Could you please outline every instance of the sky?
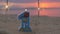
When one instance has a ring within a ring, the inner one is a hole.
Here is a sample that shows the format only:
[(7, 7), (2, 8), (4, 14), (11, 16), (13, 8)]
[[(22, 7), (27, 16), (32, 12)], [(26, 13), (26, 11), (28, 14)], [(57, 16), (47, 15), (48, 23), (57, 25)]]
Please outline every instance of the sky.
[[(40, 15), (44, 15), (51, 16), (59, 16), (60, 18), (60, 0), (39, 0), (40, 1), (39, 6), (39, 7), (43, 9), (41, 10), (40, 11)], [(36, 8), (38, 7), (37, 2), (38, 0), (9, 0), (9, 8), (33, 8), (31, 7)], [(3, 7), (4, 8), (3, 6), (7, 5), (6, 4), (6, 0), (0, 0), (0, 8), (2, 8)]]

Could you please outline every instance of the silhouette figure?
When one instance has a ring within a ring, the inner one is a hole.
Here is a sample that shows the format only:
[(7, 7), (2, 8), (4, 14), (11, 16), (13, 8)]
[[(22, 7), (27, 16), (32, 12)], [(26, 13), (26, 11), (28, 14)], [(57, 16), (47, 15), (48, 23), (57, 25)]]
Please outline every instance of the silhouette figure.
[(22, 24), (20, 29), (19, 30), (19, 31), (24, 32), (32, 32), (31, 28), (30, 27), (30, 17), (29, 12), (24, 12), (18, 16), (18, 20), (22, 20)]

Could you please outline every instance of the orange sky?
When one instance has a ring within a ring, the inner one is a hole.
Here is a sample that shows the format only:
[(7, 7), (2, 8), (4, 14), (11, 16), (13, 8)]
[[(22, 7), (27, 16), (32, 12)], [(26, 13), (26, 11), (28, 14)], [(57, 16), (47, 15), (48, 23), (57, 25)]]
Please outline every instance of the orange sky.
[[(60, 7), (60, 2), (40, 2), (40, 8), (51, 8), (56, 7)], [(11, 7), (12, 6), (23, 7), (37, 7), (37, 3), (10, 3), (9, 1), (9, 6)], [(4, 3), (0, 2), (0, 5), (5, 5), (7, 3)]]
[[(40, 8), (60, 8), (60, 2), (40, 2)], [(37, 3), (10, 3), (9, 1), (9, 7), (13, 6), (26, 8), (27, 7), (37, 7)], [(55, 13), (53, 12), (47, 12), (43, 10), (41, 13), (40, 11), (41, 15), (47, 15), (50, 14), (48, 15), (56, 14), (56, 11)], [(7, 3), (4, 3), (0, 2), (0, 5), (5, 5)]]
[(52, 2), (46, 3), (48, 2), (44, 3), (40, 3), (40, 7), (43, 8), (59, 8), (60, 6), (60, 2)]

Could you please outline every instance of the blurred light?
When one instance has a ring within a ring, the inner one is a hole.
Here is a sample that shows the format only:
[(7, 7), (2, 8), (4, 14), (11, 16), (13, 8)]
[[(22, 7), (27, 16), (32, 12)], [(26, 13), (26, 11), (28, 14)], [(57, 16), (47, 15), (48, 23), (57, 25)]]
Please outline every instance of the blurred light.
[(10, 6), (6, 5), (5, 8), (8, 8)]
[(27, 9), (24, 10), (27, 11)]
[(40, 8), (37, 9), (40, 10)]

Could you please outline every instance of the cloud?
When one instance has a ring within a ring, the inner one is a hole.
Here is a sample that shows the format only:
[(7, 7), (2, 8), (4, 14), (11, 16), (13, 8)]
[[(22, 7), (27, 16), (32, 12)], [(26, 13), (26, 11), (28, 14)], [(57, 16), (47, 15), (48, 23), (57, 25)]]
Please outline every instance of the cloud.
[[(37, 3), (17, 3), (9, 2), (8, 5), (11, 6), (21, 7), (36, 7), (37, 5)], [(6, 3), (4, 2), (0, 2), (0, 5), (6, 5)], [(35, 5), (36, 6), (34, 6), (34, 5)]]
[[(9, 7), (13, 7), (11, 6), (15, 7), (13, 6), (18, 7), (26, 8), (31, 7), (38, 7), (38, 6), (37, 2), (33, 3), (18, 3), (10, 2), (8, 3)], [(60, 8), (60, 2), (40, 2), (40, 8)], [(6, 5), (6, 3), (4, 2), (0, 2), (0, 5)]]
[[(8, 0), (9, 2), (20, 3), (34, 3), (38, 1), (38, 0)], [(41, 2), (60, 2), (60, 0), (39, 0)], [(3, 1), (6, 2), (6, 0), (2, 0)], [(1, 0), (0, 0), (0, 3), (1, 1)]]
[(39, 0), (42, 2), (60, 2), (60, 0)]
[(37, 0), (9, 0), (9, 2), (20, 3), (30, 3), (37, 2)]
[(40, 5), (41, 8), (60, 8), (60, 2), (41, 2)]

